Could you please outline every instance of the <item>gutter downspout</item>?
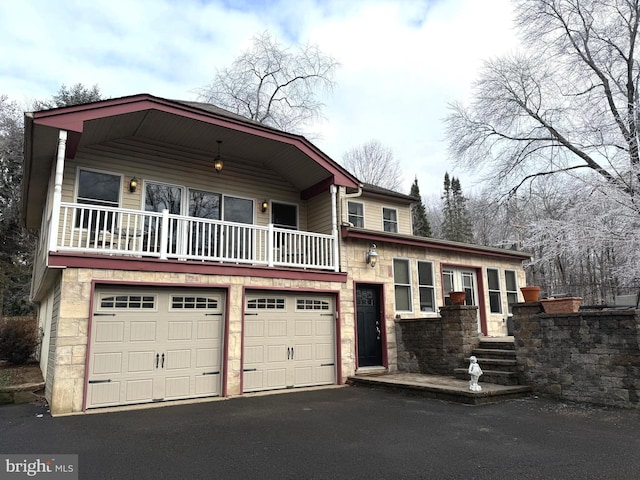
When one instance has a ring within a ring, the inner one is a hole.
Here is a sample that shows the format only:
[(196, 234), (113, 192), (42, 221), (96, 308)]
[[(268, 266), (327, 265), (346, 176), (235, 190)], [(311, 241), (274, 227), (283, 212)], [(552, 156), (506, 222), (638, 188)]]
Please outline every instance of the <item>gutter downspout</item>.
[(54, 180), (54, 190), (52, 206), (51, 219), (49, 231), (49, 251), (57, 251), (57, 241), (59, 225), (62, 190), (63, 174), (65, 161), (65, 157), (67, 137), (67, 131), (63, 130), (59, 130), (59, 135), (57, 151), (55, 175)]
[(347, 211), (346, 210), (346, 203), (348, 199), (352, 198), (356, 198), (361, 196), (363, 192), (363, 185), (361, 182), (358, 186), (358, 190), (355, 192), (350, 194), (345, 192), (345, 193), (342, 198), (341, 205), (341, 223), (344, 221), (348, 221), (348, 216), (346, 220), (343, 217), (343, 212)]

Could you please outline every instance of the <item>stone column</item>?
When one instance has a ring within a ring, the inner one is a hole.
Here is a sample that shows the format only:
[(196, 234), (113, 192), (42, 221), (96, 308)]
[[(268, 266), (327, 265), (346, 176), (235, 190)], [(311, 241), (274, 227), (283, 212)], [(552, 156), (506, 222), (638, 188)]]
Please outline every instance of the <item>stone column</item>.
[(472, 353), (473, 349), (477, 348), (479, 341), (479, 333), (477, 327), (478, 318), (476, 306), (446, 306), (440, 308), (440, 313), (442, 320), (442, 337), (443, 343), (442, 348), (443, 360), (447, 365), (447, 369), (450, 375), (453, 375), (455, 369), (466, 366), (466, 360)]

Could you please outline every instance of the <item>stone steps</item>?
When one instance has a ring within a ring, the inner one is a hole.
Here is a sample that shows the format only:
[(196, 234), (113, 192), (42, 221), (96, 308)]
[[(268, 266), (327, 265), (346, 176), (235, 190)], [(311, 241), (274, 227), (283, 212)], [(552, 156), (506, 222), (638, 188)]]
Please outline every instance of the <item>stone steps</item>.
[[(515, 343), (511, 340), (507, 341), (495, 340), (481, 340), (478, 347), (471, 352), (477, 359), (478, 363), (483, 370), (483, 374), (480, 378), (480, 383), (488, 383), (512, 386), (519, 385), (519, 379), (515, 349)], [(455, 368), (454, 373), (455, 377), (459, 379), (469, 379), (468, 368)]]

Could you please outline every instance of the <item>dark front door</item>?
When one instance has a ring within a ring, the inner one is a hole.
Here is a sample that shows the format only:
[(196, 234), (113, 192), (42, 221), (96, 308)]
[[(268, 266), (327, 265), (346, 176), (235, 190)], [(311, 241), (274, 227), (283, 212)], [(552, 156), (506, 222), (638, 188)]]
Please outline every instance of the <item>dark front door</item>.
[(358, 367), (377, 366), (382, 366), (382, 331), (380, 305), (380, 290), (378, 286), (364, 285), (358, 285), (356, 288), (357, 330), (358, 340)]

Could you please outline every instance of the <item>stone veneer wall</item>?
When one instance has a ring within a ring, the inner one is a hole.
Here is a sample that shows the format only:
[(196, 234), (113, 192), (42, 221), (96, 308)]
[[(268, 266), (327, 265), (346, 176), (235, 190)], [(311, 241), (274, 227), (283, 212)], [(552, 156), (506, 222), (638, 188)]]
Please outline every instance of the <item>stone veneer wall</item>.
[(465, 366), (467, 359), (479, 342), (479, 335), (477, 329), (477, 307), (471, 306), (449, 306), (440, 308), (440, 317), (416, 319), (396, 319), (396, 333), (398, 370), (406, 372), (445, 375), (454, 375), (454, 369)]
[(516, 351), (521, 383), (528, 384), (538, 393), (550, 395), (567, 400), (631, 408), (640, 408), (640, 310), (581, 311), (571, 314), (544, 314), (540, 303), (514, 304), (513, 314)]

